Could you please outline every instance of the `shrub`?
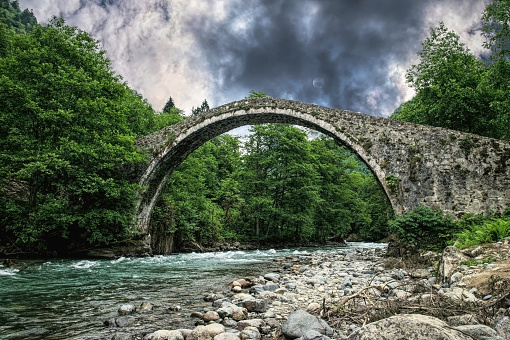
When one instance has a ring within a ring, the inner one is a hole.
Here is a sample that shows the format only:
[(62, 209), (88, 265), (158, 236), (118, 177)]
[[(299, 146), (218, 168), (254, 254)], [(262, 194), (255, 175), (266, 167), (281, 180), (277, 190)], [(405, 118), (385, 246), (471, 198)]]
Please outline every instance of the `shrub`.
[(444, 214), (441, 210), (431, 209), (423, 206), (419, 206), (411, 211), (395, 218), (389, 222), (390, 232), (394, 233), (398, 236), (399, 240), (404, 246), (418, 250), (431, 250), (440, 251), (444, 248), (455, 233), (456, 227), (452, 217)]

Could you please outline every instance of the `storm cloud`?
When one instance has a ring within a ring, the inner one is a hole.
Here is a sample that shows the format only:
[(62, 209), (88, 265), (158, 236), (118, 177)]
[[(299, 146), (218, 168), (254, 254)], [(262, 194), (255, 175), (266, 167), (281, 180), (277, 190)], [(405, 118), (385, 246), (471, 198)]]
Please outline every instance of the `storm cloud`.
[(101, 41), (116, 73), (122, 75), (129, 85), (143, 95), (157, 111), (161, 109), (171, 94), (177, 106), (189, 112), (192, 106), (199, 106), (204, 98), (213, 107), (248, 96), (250, 90), (263, 91), (272, 96), (384, 116), (391, 114), (401, 103), (412, 98), (413, 92), (405, 82), (405, 72), (417, 59), (421, 41), (427, 37), (430, 29), (441, 22), (461, 36), (461, 40), (475, 53), (481, 53), (480, 17), (489, 0), (308, 0), (221, 0), (217, 1), (163, 0), (20, 0), (20, 7), (32, 9), (40, 22), (45, 22), (53, 15), (64, 18), (68, 24), (77, 26)]

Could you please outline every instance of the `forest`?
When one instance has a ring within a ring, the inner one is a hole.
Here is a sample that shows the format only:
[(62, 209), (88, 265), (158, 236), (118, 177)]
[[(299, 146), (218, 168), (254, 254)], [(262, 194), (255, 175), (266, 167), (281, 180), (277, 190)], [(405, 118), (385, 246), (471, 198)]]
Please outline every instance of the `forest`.
[[(31, 11), (21, 10), (16, 0), (0, 0), (0, 173), (0, 253), (35, 253), (53, 256), (66, 256), (79, 250), (110, 245), (136, 236), (134, 229), (135, 200), (141, 189), (134, 180), (149, 156), (134, 146), (135, 139), (187, 118), (170, 97), (162, 111), (157, 111), (115, 73), (100, 44), (87, 33), (55, 17), (47, 23), (40, 25)], [(493, 238), (510, 236), (510, 222), (506, 216), (466, 216), (458, 222), (441, 212), (421, 207), (404, 216), (395, 216), (379, 184), (366, 166), (350, 151), (329, 137), (296, 126), (268, 124), (251, 127), (250, 134), (242, 138), (224, 134), (206, 143), (186, 159), (171, 176), (152, 216), (152, 230), (154, 235), (168, 235), (173, 244), (164, 251), (179, 251), (191, 245), (207, 247), (223, 242), (292, 245), (321, 244), (345, 239), (378, 241), (392, 235), (412, 246), (438, 248), (464, 235), (466, 241), (472, 236), (467, 232), (495, 222), (502, 231)], [(486, 54), (474, 56), (443, 23), (431, 30), (419, 53), (420, 63), (407, 70), (407, 81), (416, 91), (415, 97), (400, 106), (390, 118), (469, 132), (510, 141), (510, 41), (508, 1), (495, 0), (486, 7), (482, 17)], [(197, 114), (210, 109), (205, 99), (191, 114)], [(265, 93), (252, 91), (251, 95), (261, 96)]]

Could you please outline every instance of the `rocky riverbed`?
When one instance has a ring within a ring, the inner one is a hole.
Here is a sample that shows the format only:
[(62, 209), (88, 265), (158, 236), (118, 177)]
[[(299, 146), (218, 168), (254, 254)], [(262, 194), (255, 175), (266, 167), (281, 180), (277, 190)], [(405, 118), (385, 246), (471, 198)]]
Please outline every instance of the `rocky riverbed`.
[[(104, 323), (112, 332), (111, 339), (148, 339), (201, 340), (296, 339), (425, 339), (510, 339), (510, 322), (507, 299), (510, 286), (507, 272), (500, 272), (497, 268), (506, 268), (510, 246), (507, 242), (461, 252), (452, 247), (445, 249), (443, 256), (430, 252), (423, 254), (411, 261), (385, 256), (386, 248), (352, 249), (340, 249), (275, 259), (277, 266), (262, 276), (252, 277), (248, 275), (204, 295), (204, 304), (196, 308), (185, 322), (175, 323), (171, 318), (171, 309), (178, 310), (180, 306), (158, 306), (148, 303), (139, 306), (129, 305), (119, 306), (118, 314)], [(159, 310), (169, 312), (166, 324), (159, 322), (157, 331), (148, 332), (151, 315)], [(144, 320), (145, 330), (130, 331), (129, 325), (142, 316)]]

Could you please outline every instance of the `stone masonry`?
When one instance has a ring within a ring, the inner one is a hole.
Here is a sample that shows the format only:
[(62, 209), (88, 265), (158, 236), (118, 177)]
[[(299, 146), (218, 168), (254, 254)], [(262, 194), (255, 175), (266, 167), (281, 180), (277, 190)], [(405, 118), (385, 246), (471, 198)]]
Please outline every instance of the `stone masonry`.
[(352, 150), (367, 164), (381, 184), (397, 215), (406, 212), (419, 205), (440, 209), (458, 216), (465, 213), (502, 212), (510, 203), (510, 142), (445, 129), (402, 122), (344, 110), (329, 108), (295, 101), (266, 97), (246, 99), (224, 105), (195, 116), (139, 139), (135, 144), (149, 152), (151, 156), (146, 167), (139, 177), (139, 184), (145, 187), (139, 202), (137, 221), (138, 231), (147, 234), (152, 209), (168, 178), (176, 167), (192, 152), (208, 140), (240, 126), (267, 123), (285, 123), (303, 126), (316, 130), (332, 137)]

